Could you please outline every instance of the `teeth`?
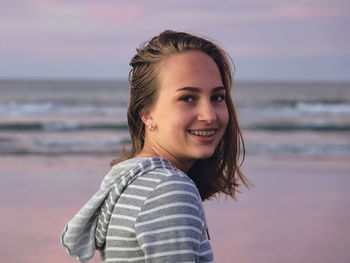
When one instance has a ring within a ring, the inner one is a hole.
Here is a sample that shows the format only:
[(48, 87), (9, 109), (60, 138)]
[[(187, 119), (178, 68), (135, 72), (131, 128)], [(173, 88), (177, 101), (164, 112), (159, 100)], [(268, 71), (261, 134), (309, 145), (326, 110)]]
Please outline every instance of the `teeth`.
[(216, 131), (212, 130), (214, 131), (197, 131), (191, 130), (190, 133), (197, 136), (209, 137), (213, 135)]

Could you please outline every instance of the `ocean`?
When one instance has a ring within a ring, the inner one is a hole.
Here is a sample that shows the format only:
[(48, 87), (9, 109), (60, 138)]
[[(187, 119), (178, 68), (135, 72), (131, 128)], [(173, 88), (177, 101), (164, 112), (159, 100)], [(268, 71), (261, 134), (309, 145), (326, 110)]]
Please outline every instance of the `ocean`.
[[(249, 189), (242, 187), (237, 195), (238, 201), (222, 198), (204, 202), (215, 262), (226, 263), (238, 262), (243, 263), (292, 263), (327, 262), (350, 263), (350, 191), (350, 83), (311, 82), (238, 82), (233, 85), (232, 95), (236, 105), (246, 147), (246, 158), (241, 168), (246, 177), (255, 185)], [(57, 80), (0, 80), (0, 262), (55, 263), (75, 263), (75, 259), (69, 257), (60, 243), (60, 235), (66, 223), (89, 199), (97, 190), (104, 176), (110, 170), (110, 161), (116, 157), (123, 146), (130, 143), (126, 119), (129, 89), (127, 81)], [(91, 263), (101, 262), (97, 252)]]
[[(127, 81), (77, 81), (55, 80), (0, 80), (0, 155), (48, 155), (52, 156), (65, 155), (85, 155), (118, 154), (123, 144), (127, 145), (130, 141), (126, 120), (126, 110), (128, 103), (129, 89)], [(341, 155), (350, 153), (350, 84), (336, 83), (297, 83), (239, 82), (234, 84), (232, 95), (236, 104), (241, 125), (246, 142), (247, 154), (268, 155)]]

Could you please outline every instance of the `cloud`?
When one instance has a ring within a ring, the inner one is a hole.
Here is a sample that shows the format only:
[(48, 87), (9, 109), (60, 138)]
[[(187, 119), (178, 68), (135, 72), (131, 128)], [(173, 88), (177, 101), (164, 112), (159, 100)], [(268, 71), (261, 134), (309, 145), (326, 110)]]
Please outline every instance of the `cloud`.
[(200, 21), (211, 21), (214, 23), (246, 22), (251, 22), (285, 20), (307, 20), (323, 18), (331, 18), (346, 15), (346, 11), (335, 7), (331, 8), (323, 7), (311, 7), (303, 5), (291, 4), (282, 4), (263, 7), (265, 6), (260, 6), (260, 8), (238, 8), (215, 10), (206, 9), (186, 10), (180, 13), (176, 13), (169, 11), (161, 14), (165, 21), (174, 20), (178, 20), (180, 16), (183, 21), (191, 21), (195, 20)]
[(271, 15), (273, 17), (277, 18), (281, 18), (297, 20), (305, 19), (326, 18), (336, 17), (338, 16), (345, 15), (345, 11), (339, 8), (333, 7), (334, 8), (320, 7), (312, 7), (303, 5), (291, 4), (285, 4), (276, 7), (267, 12), (267, 15)]
[(109, 22), (123, 23), (124, 24), (142, 20), (142, 18), (145, 12), (145, 8), (141, 5), (130, 3), (108, 3), (98, 2), (89, 6), (88, 11), (89, 15), (99, 21), (110, 23)]
[(332, 55), (349, 55), (350, 36), (347, 26), (350, 22), (349, 5), (345, 0), (295, 0), (291, 2), (286, 0), (237, 0), (217, 2), (210, 0), (186, 0), (170, 1), (152, 0), (148, 1), (104, 0), (99, 1), (89, 0), (13, 0), (2, 3), (0, 14), (2, 21), (0, 25), (0, 54), (5, 64), (27, 57), (28, 64), (47, 63), (56, 59), (58, 65), (62, 61), (85, 61), (86, 56), (93, 62), (104, 56), (110, 58), (112, 53), (120, 61), (127, 61), (139, 44), (165, 29), (181, 30), (211, 37), (221, 43), (235, 56)]

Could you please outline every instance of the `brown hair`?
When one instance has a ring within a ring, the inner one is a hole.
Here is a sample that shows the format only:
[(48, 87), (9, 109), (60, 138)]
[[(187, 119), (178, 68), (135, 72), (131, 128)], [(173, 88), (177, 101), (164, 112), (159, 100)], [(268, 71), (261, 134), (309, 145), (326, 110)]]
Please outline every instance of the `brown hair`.
[(122, 160), (132, 158), (142, 150), (144, 144), (145, 130), (145, 126), (141, 119), (140, 113), (142, 109), (153, 106), (157, 98), (157, 75), (159, 62), (166, 57), (175, 54), (190, 50), (196, 50), (204, 52), (212, 58), (218, 66), (227, 95), (226, 100), (227, 107), (229, 114), (229, 121), (224, 135), (221, 141), (218, 145), (212, 157), (205, 159), (196, 161), (187, 174), (195, 183), (200, 193), (202, 200), (208, 199), (216, 194), (221, 192), (235, 199), (235, 194), (239, 185), (239, 179), (248, 188), (250, 184), (241, 171), (239, 161), (241, 154), (243, 163), (245, 153), (245, 149), (242, 134), (239, 127), (235, 108), (230, 93), (233, 80), (232, 81), (231, 59), (225, 51), (211, 41), (188, 33), (166, 30), (159, 35), (144, 43), (137, 49), (137, 53), (131, 60), (130, 65), (132, 68), (129, 73), (130, 94), (130, 98), (127, 116), (129, 129), (132, 142), (132, 146), (130, 151), (123, 150), (121, 158), (115, 160), (110, 164), (114, 165)]

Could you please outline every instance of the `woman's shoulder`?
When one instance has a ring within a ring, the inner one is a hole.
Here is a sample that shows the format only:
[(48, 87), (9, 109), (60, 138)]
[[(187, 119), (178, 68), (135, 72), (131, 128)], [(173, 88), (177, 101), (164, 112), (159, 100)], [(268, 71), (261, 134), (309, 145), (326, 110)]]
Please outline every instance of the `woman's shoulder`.
[(178, 184), (188, 185), (195, 186), (195, 183), (183, 172), (175, 167), (168, 161), (164, 159), (166, 165), (156, 167), (153, 169), (142, 175), (142, 177), (146, 178), (150, 178), (157, 179), (157, 180), (159, 184), (172, 182)]
[(151, 178), (163, 181), (172, 180), (187, 182), (194, 184), (192, 180), (183, 172), (174, 166), (167, 160), (163, 158), (159, 157), (142, 158), (134, 158), (123, 161), (113, 166), (112, 169), (120, 173), (120, 172), (124, 170), (128, 173), (138, 174), (144, 178)]
[(169, 170), (165, 168), (157, 168), (143, 175), (138, 179), (143, 180), (143, 179), (147, 180), (148, 179), (153, 180), (156, 182), (155, 189), (162, 188), (167, 188), (168, 190), (175, 189), (182, 189), (186, 190), (197, 191), (196, 185), (195, 184), (187, 175), (180, 171), (173, 170)]
[(185, 191), (194, 193), (196, 196), (198, 191), (194, 182), (183, 172), (175, 167), (167, 160), (159, 157), (154, 157), (150, 158), (135, 158), (124, 161), (112, 167), (119, 172), (119, 176), (123, 177), (124, 173), (128, 178), (133, 177), (130, 181), (131, 188), (136, 188), (146, 190), (148, 192), (156, 190), (163, 192), (174, 191)]
[[(153, 208), (153, 204), (159, 205), (164, 204), (175, 202), (182, 202), (191, 203), (196, 206), (198, 206), (200, 202), (200, 196), (197, 188), (194, 182), (186, 175), (180, 171), (172, 170), (167, 170), (163, 168), (157, 168), (138, 178), (135, 182), (137, 184), (143, 183), (141, 184), (145, 185), (145, 183), (150, 186), (152, 185), (152, 189), (147, 197), (147, 199), (144, 204), (146, 209), (150, 204)], [(153, 182), (148, 182), (145, 180), (153, 180)]]

